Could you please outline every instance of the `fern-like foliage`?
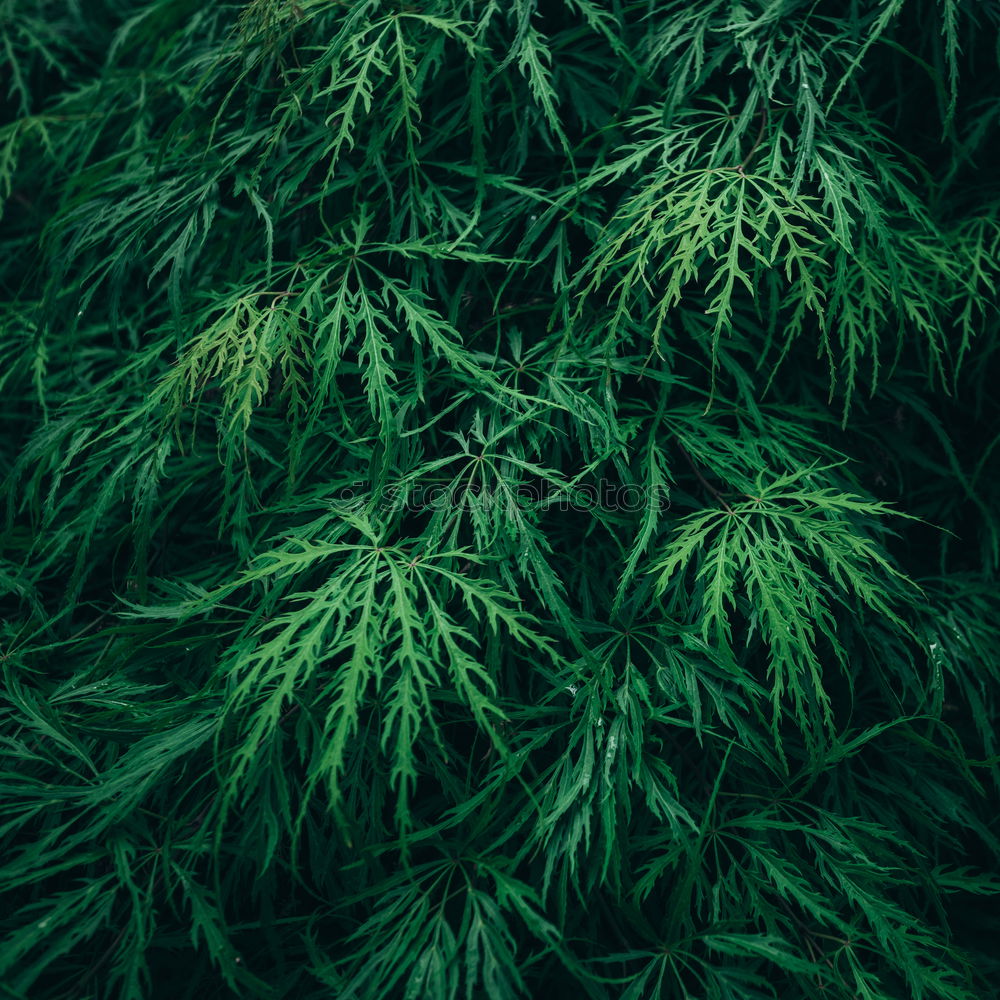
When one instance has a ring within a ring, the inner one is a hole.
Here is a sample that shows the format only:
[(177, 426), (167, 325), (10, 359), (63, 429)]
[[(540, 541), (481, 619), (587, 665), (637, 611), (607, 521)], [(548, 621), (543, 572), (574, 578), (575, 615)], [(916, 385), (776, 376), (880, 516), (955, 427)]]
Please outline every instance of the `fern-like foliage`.
[(997, 148), (1000, 6), (995, 0), (426, 0), (279, 0), (210, 4), (188, 0), (0, 1), (5, 106), (0, 119), (0, 450), (3, 532), (0, 554), (0, 996), (13, 1000), (589, 998), (593, 1000), (978, 1000), (997, 996), (1000, 623), (1000, 358)]

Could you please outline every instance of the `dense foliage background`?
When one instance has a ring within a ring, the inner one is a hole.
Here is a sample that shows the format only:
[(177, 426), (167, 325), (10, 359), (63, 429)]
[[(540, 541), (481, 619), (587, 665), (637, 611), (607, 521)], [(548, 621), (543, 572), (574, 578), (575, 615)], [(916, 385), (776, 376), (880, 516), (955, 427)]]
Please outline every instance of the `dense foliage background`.
[(1000, 4), (994, 0), (426, 0), (260, 0), (241, 4), (170, 0), (1, 0), (4, 119), (0, 129), (3, 542), (0, 995), (13, 998), (546, 998), (738, 1000), (757, 998), (979, 998), (999, 996), (997, 688), (1000, 665), (1000, 335), (994, 290), (1000, 264)]

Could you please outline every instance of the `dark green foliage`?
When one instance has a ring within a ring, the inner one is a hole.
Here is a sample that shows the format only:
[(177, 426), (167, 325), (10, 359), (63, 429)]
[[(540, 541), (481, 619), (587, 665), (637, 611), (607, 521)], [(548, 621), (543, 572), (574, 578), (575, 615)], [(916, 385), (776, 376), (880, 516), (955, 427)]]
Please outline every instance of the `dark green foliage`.
[(137, 998), (743, 1000), (979, 1000), (1000, 995), (998, 682), (1000, 678), (1000, 332), (994, 292), (1000, 269), (998, 0), (427, 0), (256, 0), (242, 5), (173, 0), (0, 0), (5, 109), (0, 130), (0, 397), (5, 533), (1, 556), (0, 998)]

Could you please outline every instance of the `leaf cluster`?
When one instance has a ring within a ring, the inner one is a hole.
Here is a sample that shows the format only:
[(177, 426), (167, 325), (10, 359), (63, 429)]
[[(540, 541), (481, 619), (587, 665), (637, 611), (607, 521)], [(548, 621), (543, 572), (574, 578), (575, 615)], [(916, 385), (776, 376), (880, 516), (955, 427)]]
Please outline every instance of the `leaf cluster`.
[(426, 0), (268, 0), (207, 5), (189, 0), (0, 0), (5, 107), (0, 116), (0, 606), (0, 996), (18, 1000), (190, 999), (501, 1000), (539, 996), (632, 1000), (980, 999), (997, 995), (1000, 618), (1000, 322), (996, 113), (1000, 107), (997, 0)]

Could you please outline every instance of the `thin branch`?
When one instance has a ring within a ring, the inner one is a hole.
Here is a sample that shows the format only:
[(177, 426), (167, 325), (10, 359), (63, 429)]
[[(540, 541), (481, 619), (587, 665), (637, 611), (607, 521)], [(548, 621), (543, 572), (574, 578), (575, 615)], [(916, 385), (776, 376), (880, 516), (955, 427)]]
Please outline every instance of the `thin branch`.
[(719, 501), (728, 513), (733, 514), (734, 512), (721, 492), (711, 485), (701, 472), (681, 443), (678, 441), (677, 446), (683, 456), (688, 463), (697, 478), (704, 488)]

